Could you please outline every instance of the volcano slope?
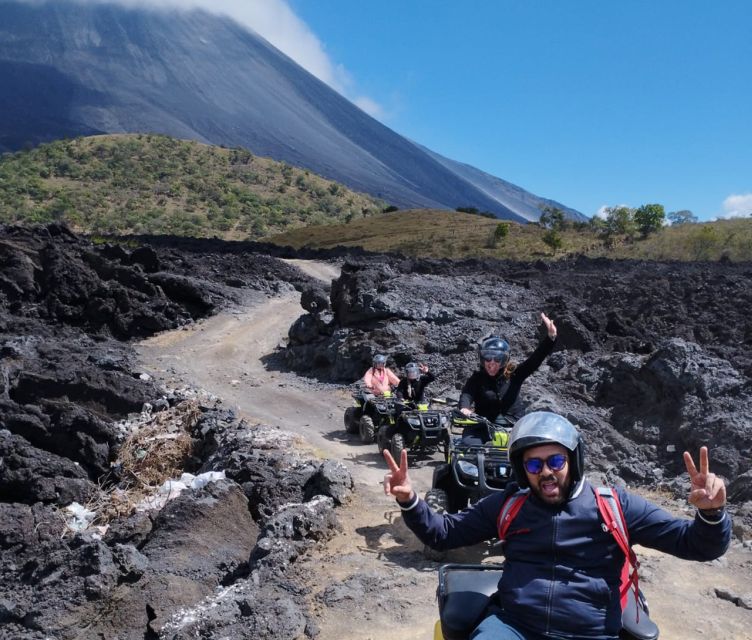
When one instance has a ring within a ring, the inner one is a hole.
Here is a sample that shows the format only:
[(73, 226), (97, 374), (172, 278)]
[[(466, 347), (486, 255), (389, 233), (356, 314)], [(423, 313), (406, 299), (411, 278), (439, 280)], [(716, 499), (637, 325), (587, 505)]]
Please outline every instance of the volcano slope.
[[(662, 637), (694, 637), (710, 622), (722, 638), (748, 638), (750, 557), (741, 539), (750, 535), (749, 359), (743, 347), (750, 342), (748, 264), (677, 265), (578, 261), (556, 265), (430, 262), (364, 256), (346, 262), (331, 288), (270, 255), (272, 248), (248, 244), (163, 238), (141, 239), (141, 246), (93, 245), (56, 226), (34, 231), (4, 227), (0, 233), (3, 377), (0, 483), (1, 636), (24, 638), (335, 638), (430, 638), (436, 563), (426, 560), (376, 482), (384, 470), (375, 451), (348, 441), (340, 425), (349, 383), (361, 375), (374, 351), (387, 351), (399, 365), (413, 359), (428, 361), (439, 377), (433, 391), (452, 395), (476, 363), (474, 340), (492, 330), (504, 333), (521, 359), (539, 338), (538, 311), (546, 311), (560, 326), (557, 350), (524, 389), (529, 408), (553, 408), (580, 424), (588, 445), (590, 471), (602, 481), (660, 490), (654, 497), (678, 513), (686, 511), (686, 486), (680, 462), (681, 449), (709, 443), (713, 468), (728, 478), (737, 541), (725, 559), (703, 566), (645, 554), (643, 571), (652, 602), (663, 605)], [(169, 502), (133, 510), (133, 499), (113, 510), (113, 498), (133, 491), (145, 467), (126, 464), (128, 451), (148, 458), (158, 442), (179, 438), (184, 431), (190, 443), (170, 471), (222, 471), (227, 479), (186, 490)], [(171, 329), (138, 348), (143, 355), (163, 349), (158, 372), (166, 389), (144, 373), (127, 341)], [(71, 527), (62, 508), (75, 500), (98, 510), (100, 527)], [(305, 312), (290, 325), (287, 343), (274, 348), (298, 312), (287, 302), (298, 297)], [(187, 385), (192, 381), (231, 400), (232, 408)], [(426, 489), (432, 463), (416, 469), (416, 479)], [(322, 460), (299, 440), (300, 435), (334, 460)], [(485, 559), (487, 548), (450, 559)], [(127, 435), (146, 433), (134, 448)], [(236, 336), (251, 344), (240, 350)]]

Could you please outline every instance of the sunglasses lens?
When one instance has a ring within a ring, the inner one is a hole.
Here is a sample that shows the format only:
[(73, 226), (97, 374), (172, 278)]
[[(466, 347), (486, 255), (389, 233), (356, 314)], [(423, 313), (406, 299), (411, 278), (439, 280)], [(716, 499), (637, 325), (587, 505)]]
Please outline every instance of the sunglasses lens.
[(501, 363), (501, 357), (497, 356), (485, 356), (484, 359), (485, 362), (491, 362), (493, 361)]
[(542, 472), (544, 464), (552, 471), (559, 471), (564, 468), (567, 462), (567, 456), (563, 454), (555, 454), (548, 457), (545, 461), (540, 458), (531, 458), (523, 462), (523, 466), (527, 472), (536, 475)]

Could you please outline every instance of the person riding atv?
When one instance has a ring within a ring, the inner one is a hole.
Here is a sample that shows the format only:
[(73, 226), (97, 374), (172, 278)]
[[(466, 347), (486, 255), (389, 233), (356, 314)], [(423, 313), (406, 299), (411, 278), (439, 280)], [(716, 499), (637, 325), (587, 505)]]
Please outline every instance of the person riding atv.
[[(437, 514), (416, 494), (409, 476), (407, 454), (403, 452), (398, 465), (387, 450), (383, 453), (390, 471), (384, 477), (384, 492), (396, 498), (405, 525), (425, 544), (439, 551), (472, 545), (497, 538), (503, 541), (504, 568), (489, 606), (481, 608), (479, 617), (471, 621), (473, 640), (568, 638), (588, 638), (592, 640), (617, 640), (623, 628), (624, 596), (631, 596), (631, 590), (622, 591), (625, 559), (634, 567), (629, 549), (636, 544), (686, 559), (706, 562), (721, 557), (731, 544), (732, 522), (725, 512), (726, 490), (724, 479), (709, 471), (708, 447), (700, 447), (699, 471), (689, 451), (682, 454), (689, 478), (689, 503), (696, 508), (693, 518), (676, 517), (638, 495), (620, 487), (609, 488), (629, 538), (614, 535), (614, 519), (607, 525), (598, 503), (602, 492), (585, 478), (585, 447), (577, 427), (563, 416), (543, 410), (527, 414), (516, 423), (510, 436), (509, 453), (516, 480), (505, 491), (491, 494), (458, 514)], [(505, 509), (513, 498), (516, 506), (514, 514)]]
[(352, 394), (354, 405), (345, 409), (344, 422), (347, 433), (354, 434), (359, 434), (362, 443), (367, 444), (374, 442), (376, 435), (381, 427), (395, 424), (395, 398), (390, 390), (376, 396), (367, 388), (357, 383)]
[[(495, 421), (498, 416), (506, 416), (515, 422), (525, 411), (519, 396), (522, 384), (526, 378), (533, 374), (552, 351), (557, 335), (556, 324), (542, 312), (540, 316), (546, 330), (547, 334), (533, 353), (525, 361), (517, 365), (510, 361), (511, 348), (508, 342), (498, 335), (489, 335), (482, 339), (478, 346), (478, 352), (480, 368), (472, 374), (463, 387), (459, 403), (460, 411), (466, 414), (475, 413), (491, 421)], [(463, 439), (467, 445), (476, 445), (483, 444), (487, 435), (485, 428), (482, 424), (475, 424), (467, 427), (463, 433)]]
[(377, 432), (382, 423), (389, 423), (393, 424), (395, 408), (392, 393), (393, 387), (399, 385), (400, 380), (393, 371), (386, 366), (387, 356), (380, 354), (375, 354), (372, 360), (372, 365), (366, 372), (352, 394), (354, 405), (346, 409), (344, 416), (344, 423), (346, 431), (351, 434), (359, 433), (362, 443), (372, 443)]
[(396, 390), (395, 419), (393, 423), (383, 422), (377, 433), (377, 441), (380, 452), (387, 448), (398, 457), (403, 449), (431, 451), (445, 444), (448, 438), (447, 429), (448, 420), (443, 412), (429, 409), (429, 402), (426, 397), (426, 386), (435, 379), (427, 365), (410, 362), (405, 366), (405, 376), (400, 382)]

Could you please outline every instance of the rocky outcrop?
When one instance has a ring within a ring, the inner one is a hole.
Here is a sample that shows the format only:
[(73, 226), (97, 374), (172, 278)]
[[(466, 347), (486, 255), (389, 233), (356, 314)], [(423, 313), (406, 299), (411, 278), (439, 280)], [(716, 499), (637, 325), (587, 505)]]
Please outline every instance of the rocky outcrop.
[[(124, 472), (118, 457), (132, 417), (174, 412), (181, 398), (158, 387), (150, 377), (137, 373), (127, 340), (178, 327), (245, 297), (311, 285), (301, 272), (274, 258), (249, 252), (241, 242), (218, 248), (211, 242), (179, 250), (156, 243), (131, 250), (117, 244), (94, 245), (58, 225), (35, 229), (0, 227), (0, 583), (0, 623), (3, 637), (76, 639), (84, 627), (89, 637), (145, 638), (180, 637), (185, 624), (169, 627), (176, 614), (219, 598), (234, 614), (210, 615), (201, 625), (239, 637), (291, 637), (308, 624), (304, 594), (288, 592), (288, 570), (296, 557), (337, 530), (334, 506), (346, 500), (354, 485), (346, 469), (336, 463), (299, 458), (280, 448), (280, 433), (265, 436), (212, 404), (203, 405), (192, 429), (185, 471), (227, 470), (226, 479), (184, 491), (162, 507), (123, 507), (123, 515), (108, 515), (107, 527), (78, 530), (70, 521), (69, 505), (106, 505), (108, 495), (128, 489), (134, 478)], [(322, 302), (320, 294), (311, 297), (311, 305)]]

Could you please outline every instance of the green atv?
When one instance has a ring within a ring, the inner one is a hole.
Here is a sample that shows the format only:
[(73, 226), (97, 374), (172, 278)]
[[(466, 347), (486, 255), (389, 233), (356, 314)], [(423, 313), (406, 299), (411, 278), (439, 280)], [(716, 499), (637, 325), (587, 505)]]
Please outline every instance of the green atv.
[(359, 434), (361, 442), (366, 444), (374, 442), (379, 428), (384, 424), (394, 424), (395, 408), (395, 399), (390, 391), (380, 395), (375, 395), (362, 385), (357, 385), (352, 394), (353, 406), (347, 408), (344, 414), (344, 423), (347, 434)]

